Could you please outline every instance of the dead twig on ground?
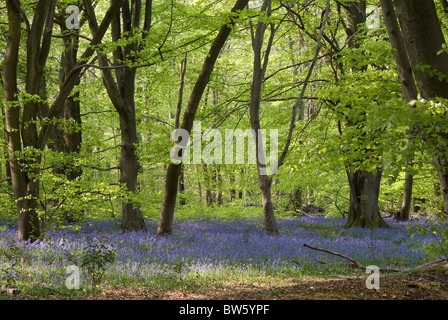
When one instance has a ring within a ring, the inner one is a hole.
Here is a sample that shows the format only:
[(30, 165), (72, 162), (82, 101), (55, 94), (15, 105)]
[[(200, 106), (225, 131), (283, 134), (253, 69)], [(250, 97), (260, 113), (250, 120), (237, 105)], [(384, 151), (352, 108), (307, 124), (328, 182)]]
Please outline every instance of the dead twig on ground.
[[(305, 243), (304, 242), (303, 246), (315, 250), (320, 251), (334, 255), (342, 258), (346, 260), (350, 261), (353, 266), (359, 269), (366, 270), (367, 267), (355, 260), (349, 257), (339, 253), (330, 251), (330, 250), (320, 248), (311, 246)], [(386, 268), (379, 268), (380, 273), (381, 272), (403, 272), (403, 270), (392, 269)]]

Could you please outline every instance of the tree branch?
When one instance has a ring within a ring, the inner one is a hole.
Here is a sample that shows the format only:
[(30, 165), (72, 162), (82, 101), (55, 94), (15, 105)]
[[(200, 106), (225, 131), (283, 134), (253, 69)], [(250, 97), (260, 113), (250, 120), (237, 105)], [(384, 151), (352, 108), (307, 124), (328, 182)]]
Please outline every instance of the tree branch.
[[(95, 52), (94, 47), (100, 43), (110, 25), (112, 19), (119, 10), (125, 0), (119, 0), (113, 2), (104, 17), (101, 24), (93, 37), (89, 47), (85, 51), (79, 61), (84, 61), (92, 56)], [(63, 84), (60, 91), (53, 104), (47, 113), (47, 117), (51, 119), (56, 117), (62, 111), (63, 104), (75, 86), (79, 81), (79, 79), (82, 69), (78, 68), (69, 74)], [(39, 149), (43, 149), (47, 139), (51, 125), (47, 123), (42, 128), (38, 138), (38, 145)]]
[(311, 249), (327, 253), (340, 257), (347, 260), (351, 262), (354, 267), (365, 270), (366, 268), (365, 266), (353, 259), (349, 257), (336, 252), (333, 252), (329, 250), (311, 246), (305, 243), (304, 242), (303, 246)]
[[(332, 252), (332, 251), (316, 247), (311, 246), (305, 243), (304, 242), (303, 246), (314, 250), (320, 251), (334, 255), (342, 258), (347, 260), (351, 262), (353, 266), (359, 269), (366, 270), (366, 266), (365, 266), (357, 261), (349, 257), (336, 252)], [(383, 268), (379, 268), (379, 271), (384, 272), (401, 272), (400, 270), (394, 269)]]
[(72, 36), (74, 36), (90, 41), (92, 41), (92, 39), (88, 37), (75, 32), (69, 32), (61, 35), (52, 35), (53, 38), (64, 38)]
[(274, 167), (274, 172), (283, 164), (289, 148), (292, 139), (292, 135), (295, 127), (296, 120), (297, 110), (301, 104), (310, 78), (317, 61), (319, 54), (321, 46), (321, 42), (323, 35), (324, 30), (328, 19), (330, 8), (330, 0), (328, 0), (325, 11), (325, 15), (322, 22), (320, 31), (317, 42), (317, 45), (313, 61), (309, 69), (308, 74), (306, 78), (298, 99), (293, 107), (290, 125), (288, 136), (284, 149), (278, 160), (275, 169)]

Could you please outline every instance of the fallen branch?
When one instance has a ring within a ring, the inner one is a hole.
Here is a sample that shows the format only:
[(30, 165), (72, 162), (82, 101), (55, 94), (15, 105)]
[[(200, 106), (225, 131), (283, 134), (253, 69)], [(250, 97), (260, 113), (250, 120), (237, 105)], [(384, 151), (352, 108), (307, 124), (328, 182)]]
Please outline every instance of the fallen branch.
[(418, 266), (413, 270), (417, 271), (440, 271), (447, 272), (448, 270), (448, 259), (444, 258), (446, 259), (441, 259), (432, 261), (428, 263)]
[[(320, 251), (334, 255), (342, 258), (347, 260), (351, 262), (353, 266), (359, 269), (366, 270), (367, 267), (355, 260), (349, 257), (336, 252), (328, 251), (330, 250), (314, 247), (309, 245), (305, 243), (304, 242), (303, 246), (315, 250)], [(380, 272), (403, 272), (401, 271), (396, 269), (380, 268), (379, 269)]]
[(333, 255), (338, 256), (351, 262), (354, 267), (365, 270), (366, 268), (365, 266), (353, 259), (344, 255), (324, 249), (311, 246), (305, 243), (302, 245), (304, 246), (311, 249), (328, 253)]

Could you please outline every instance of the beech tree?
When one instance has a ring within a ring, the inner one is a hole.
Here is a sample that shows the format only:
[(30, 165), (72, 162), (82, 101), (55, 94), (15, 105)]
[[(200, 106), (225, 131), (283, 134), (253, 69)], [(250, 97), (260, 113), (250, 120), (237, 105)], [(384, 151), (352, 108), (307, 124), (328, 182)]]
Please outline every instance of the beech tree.
[[(268, 25), (260, 19), (256, 26), (255, 32), (252, 30), (252, 47), (254, 54), (253, 70), (253, 75), (251, 87), (250, 112), (250, 120), (254, 135), (257, 163), (258, 178), (261, 191), (265, 229), (268, 235), (278, 235), (278, 229), (275, 218), (271, 192), (271, 188), (273, 181), (273, 177), (281, 165), (283, 165), (291, 143), (293, 133), (297, 120), (297, 112), (303, 101), (302, 102), (312, 72), (320, 53), (321, 41), (328, 17), (330, 9), (330, 1), (327, 2), (324, 12), (319, 35), (317, 41), (317, 47), (310, 67), (306, 78), (303, 82), (300, 94), (292, 109), (291, 120), (286, 143), (282, 152), (277, 161), (271, 165), (274, 172), (268, 172), (263, 147), (263, 138), (261, 134), (260, 107), (262, 95), (262, 85), (265, 80), (265, 75), (268, 64), (276, 29), (273, 23), (269, 24), (270, 30), (270, 34), (264, 54), (262, 59), (262, 50), (264, 35)], [(270, 18), (272, 9), (270, 0), (265, 0), (261, 7), (261, 12), (266, 14), (266, 18)]]
[[(447, 210), (447, 158), (448, 140), (445, 109), (447, 96), (448, 62), (443, 25), (447, 23), (446, 1), (425, 2), (393, 0), (381, 0), (382, 20), (372, 25), (371, 2), (363, 0), (322, 0), (305, 2), (236, 0), (232, 3), (201, 0), (193, 3), (187, 0), (160, 1), (142, 0), (79, 1), (80, 29), (67, 26), (66, 0), (8, 0), (0, 9), (0, 76), (2, 112), (0, 118), (5, 133), (0, 136), (0, 203), (5, 212), (15, 212), (19, 223), (19, 239), (32, 240), (43, 236), (50, 225), (98, 217), (121, 218), (121, 230), (144, 230), (148, 220), (158, 219), (157, 235), (171, 234), (176, 202), (185, 210), (212, 212), (243, 207), (263, 215), (266, 234), (279, 234), (276, 218), (322, 207), (331, 215), (341, 214), (347, 227), (387, 227), (383, 212), (393, 214), (399, 220), (409, 220), (413, 200), (427, 198), (422, 210)], [(193, 121), (201, 121), (203, 129), (231, 128), (255, 133), (257, 162), (217, 163), (177, 164), (170, 161), (168, 151), (182, 142), (171, 140), (170, 132), (179, 129), (193, 134)], [(277, 129), (280, 150), (277, 162), (261, 149), (274, 141), (258, 133), (267, 129)]]
[[(229, 22), (222, 26), (212, 44), (203, 64), (200, 72), (194, 86), (184, 112), (180, 128), (189, 133), (191, 132), (195, 115), (203, 94), (208, 82), (219, 54), (231, 32), (232, 28), (235, 23), (234, 17), (231, 16)], [(170, 163), (167, 169), (162, 206), (157, 235), (172, 234), (172, 225), (178, 189), (178, 184), (181, 168), (181, 164)], [(234, 6), (230, 12), (234, 14), (244, 9), (249, 0), (237, 0)]]
[[(411, 65), (409, 60), (401, 30), (399, 26), (392, 0), (380, 0), (383, 16), (391, 45), (395, 50), (394, 56), (397, 66), (397, 68), (403, 93), (406, 101), (409, 102), (417, 98), (418, 94), (418, 91), (415, 83)], [(405, 221), (409, 220), (412, 200), (413, 176), (409, 171), (409, 167), (407, 164), (406, 169), (405, 179), (402, 202), (400, 209), (396, 217), (397, 221)], [(411, 157), (408, 162), (408, 163), (412, 161)]]
[[(39, 193), (38, 168), (37, 164), (41, 161), (41, 153), (45, 146), (53, 120), (62, 112), (64, 103), (85, 69), (82, 62), (78, 62), (71, 71), (71, 75), (66, 78), (59, 92), (44, 115), (44, 120), (39, 129), (37, 123), (39, 111), (38, 107), (41, 99), (39, 91), (41, 87), (42, 76), (48, 57), (52, 41), (52, 36), (56, 5), (56, 1), (39, 0), (35, 5), (33, 12), (33, 18), (29, 20), (19, 0), (6, 0), (8, 19), (8, 37), (4, 63), (4, 81), (3, 95), (5, 102), (6, 134), (11, 168), (11, 181), (18, 214), (18, 240), (36, 240), (40, 234), (40, 226), (37, 211)], [(107, 12), (100, 26), (90, 42), (91, 46), (98, 45), (106, 32), (113, 17), (119, 10), (124, 0), (120, 0), (113, 3)], [(20, 47), (22, 35), (22, 22), (25, 26), (26, 47), (25, 56), (26, 62), (25, 91), (21, 94), (25, 99), (20, 99), (20, 92), (18, 86), (18, 64), (21, 56)], [(79, 61), (83, 61), (93, 55), (94, 51), (90, 46), (84, 53)]]
[[(58, 117), (63, 119), (64, 125), (54, 123), (54, 130), (50, 133), (54, 150), (68, 155), (80, 153), (82, 141), (81, 122), (81, 113), (80, 96), (79, 92), (75, 92), (67, 97), (64, 103), (63, 110)], [(66, 18), (67, 20), (66, 7), (57, 3), (54, 22), (60, 27), (61, 35), (57, 37), (62, 39), (62, 44), (63, 48), (60, 58), (61, 63), (60, 78), (60, 83), (62, 85), (78, 62), (79, 42), (80, 37), (79, 30), (74, 28), (72, 29), (68, 28)], [(74, 180), (82, 174), (82, 169), (69, 163), (61, 167), (55, 168), (56, 173), (64, 174), (70, 181)], [(84, 19), (78, 17), (79, 28), (81, 28)], [(41, 108), (45, 110), (45, 103)]]
[[(260, 19), (257, 24), (255, 32), (252, 31), (252, 46), (254, 53), (254, 69), (251, 87), (250, 114), (251, 125), (254, 135), (255, 147), (255, 151), (257, 163), (258, 178), (261, 190), (265, 228), (268, 235), (278, 235), (278, 229), (274, 213), (271, 193), (272, 177), (268, 175), (267, 168), (267, 162), (265, 158), (263, 147), (263, 138), (261, 133), (260, 112), (260, 107), (262, 91), (262, 84), (264, 80), (270, 52), (274, 38), (275, 32), (275, 27), (273, 23), (269, 24), (270, 28), (270, 34), (266, 50), (265, 51), (264, 59), (262, 59), (262, 49), (265, 32), (267, 28), (267, 24)], [(266, 14), (266, 18), (271, 16), (271, 0), (264, 0), (261, 8), (261, 12)]]
[[(115, 49), (113, 53), (114, 65), (110, 66), (106, 55), (98, 52), (98, 58), (104, 83), (112, 103), (119, 116), (120, 122), (121, 143), (120, 176), (120, 183), (125, 185), (127, 192), (137, 193), (137, 183), (140, 166), (137, 153), (138, 140), (135, 101), (135, 79), (136, 79), (138, 54), (145, 45), (132, 39), (139, 30), (141, 34), (141, 42), (145, 41), (151, 25), (152, 1), (147, 0), (144, 8), (141, 0), (126, 1), (121, 9), (121, 15), (117, 15), (112, 21), (112, 41), (117, 42), (125, 40), (126, 44)], [(122, 229), (128, 231), (146, 229), (144, 218), (139, 205), (134, 203), (130, 200), (124, 200), (122, 206)], [(85, 5), (88, 22), (93, 33), (97, 32), (98, 25), (92, 5), (87, 1)], [(115, 79), (112, 72), (108, 67), (114, 68)]]
[[(430, 1), (421, 2), (414, 0), (407, 1), (395, 0), (394, 4), (397, 14), (411, 66), (415, 68), (414, 76), (422, 98), (428, 100), (439, 98), (448, 98), (448, 83), (444, 80), (448, 75), (448, 53), (445, 51), (440, 52), (446, 45), (434, 2)], [(448, 212), (448, 171), (447, 150), (446, 146), (442, 144), (433, 152), (433, 162), (438, 171), (438, 175), (443, 199), (445, 212)], [(437, 134), (445, 143), (448, 139), (447, 134), (442, 131)], [(427, 135), (424, 139), (431, 139)]]
[[(342, 137), (344, 130), (353, 133), (352, 139), (356, 139), (356, 146), (347, 146), (345, 151), (350, 159), (346, 164), (346, 172), (350, 194), (348, 217), (345, 227), (384, 227), (388, 226), (381, 216), (379, 208), (379, 201), (382, 170), (381, 165), (378, 161), (378, 155), (375, 150), (377, 144), (375, 135), (380, 134), (375, 129), (369, 130), (364, 130), (369, 120), (367, 105), (358, 105), (358, 101), (342, 101), (341, 97), (337, 97), (339, 101), (327, 101), (328, 105), (332, 105), (342, 120), (338, 120), (338, 131)], [(356, 52), (360, 47), (358, 39), (364, 33), (361, 28), (366, 22), (366, 0), (361, 0), (355, 1), (337, 1), (339, 12), (345, 12), (345, 17), (343, 25), (346, 35), (346, 50)], [(364, 66), (358, 66), (355, 60), (350, 67), (339, 62), (338, 57), (334, 57), (336, 64), (340, 69), (340, 75), (335, 76), (337, 84), (341, 77), (360, 72)], [(371, 163), (367, 168), (365, 162)]]

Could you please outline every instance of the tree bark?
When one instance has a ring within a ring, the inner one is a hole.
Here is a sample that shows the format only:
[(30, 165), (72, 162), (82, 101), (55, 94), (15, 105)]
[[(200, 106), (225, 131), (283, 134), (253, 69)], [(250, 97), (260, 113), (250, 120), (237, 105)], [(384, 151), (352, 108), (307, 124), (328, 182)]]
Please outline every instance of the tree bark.
[[(22, 123), (20, 123), (20, 108), (16, 106), (6, 106), (5, 114), (6, 118), (7, 141), (9, 148), (13, 189), (17, 205), (18, 217), (18, 240), (36, 240), (40, 235), (40, 227), (37, 211), (37, 200), (39, 196), (39, 182), (36, 177), (38, 173), (36, 168), (26, 171), (25, 168), (39, 163), (41, 155), (31, 158), (25, 159), (19, 162), (16, 157), (16, 153), (22, 152), (22, 148), (37, 148), (37, 123), (38, 102), (29, 100), (24, 103), (22, 115)], [(36, 4), (32, 25), (27, 24), (27, 50), (26, 59), (27, 63), (25, 83), (26, 94), (35, 95), (39, 94), (44, 66), (50, 49), (51, 33), (55, 7), (55, 1), (41, 1)], [(4, 93), (5, 101), (12, 102), (17, 102), (17, 70), (19, 55), (19, 49), (21, 34), (20, 25), (23, 13), (18, 2), (7, 1), (8, 21), (9, 29), (4, 69), (5, 79)]]
[(202, 204), (203, 200), (202, 197), (203, 199), (202, 192), (202, 185), (199, 181), (197, 184), (198, 190), (198, 199), (200, 204)]
[[(63, 111), (62, 115), (67, 125), (65, 127), (62, 131), (63, 146), (64, 146), (62, 151), (68, 154), (78, 153), (81, 149), (82, 140), (81, 125), (81, 117), (79, 95), (79, 91), (73, 95), (68, 97), (64, 103)], [(62, 77), (64, 83), (71, 71), (79, 61), (77, 59), (79, 39), (77, 35), (63, 38), (63, 56), (61, 60), (62, 64)], [(72, 181), (82, 175), (82, 169), (79, 167), (75, 167), (70, 165), (63, 168), (64, 173), (69, 181)], [(62, 33), (67, 31), (65, 23), (60, 24)]]
[[(180, 125), (180, 119), (182, 108), (183, 100), (183, 96), (185, 80), (185, 76), (187, 64), (187, 53), (185, 53), (185, 56), (180, 65), (180, 74), (179, 85), (178, 100), (176, 113), (175, 120), (175, 124), (174, 129), (178, 129)], [(181, 193), (180, 205), (185, 205), (186, 201), (184, 191), (185, 193), (185, 167), (181, 163), (181, 170), (179, 180), (179, 185), (178, 187), (180, 195)]]
[(408, 172), (406, 172), (405, 179), (403, 195), (401, 207), (396, 217), (395, 217), (397, 221), (408, 221), (410, 218), (410, 212), (412, 200), (413, 178), (413, 176)]
[(385, 23), (391, 45), (395, 49), (394, 56), (396, 62), (401, 85), (405, 98), (408, 102), (417, 98), (418, 92), (415, 82), (413, 73), (404, 41), (403, 35), (400, 29), (392, 0), (380, 0), (383, 13), (383, 19)]
[[(263, 44), (264, 36), (267, 25), (260, 20), (257, 24), (255, 32), (252, 36), (252, 45), (254, 54), (253, 73), (251, 88), (250, 109), (250, 123), (254, 133), (255, 147), (259, 185), (261, 190), (264, 220), (266, 233), (269, 235), (278, 235), (279, 232), (274, 213), (271, 193), (272, 177), (267, 175), (266, 168), (266, 162), (264, 158), (263, 144), (261, 132), (260, 114), (261, 94), (262, 85), (267, 65), (268, 57), (274, 31), (271, 24), (271, 37), (266, 50), (264, 61), (263, 62), (261, 52)], [(266, 16), (270, 16), (271, 12), (271, 0), (265, 0), (262, 5), (261, 12), (266, 12)]]
[[(230, 22), (222, 26), (218, 34), (212, 44), (208, 54), (203, 64), (184, 112), (181, 128), (190, 133), (192, 128), (196, 112), (204, 91), (208, 82), (218, 56), (228, 37), (234, 24), (234, 20), (232, 18)], [(157, 234), (160, 235), (172, 233), (172, 224), (174, 215), (174, 211), (177, 194), (179, 176), (181, 164), (170, 163), (167, 170), (165, 186), (161, 212)], [(249, 0), (238, 0), (230, 12), (235, 13), (244, 9)]]
[[(250, 108), (250, 119), (251, 127), (254, 133), (255, 144), (259, 182), (261, 190), (265, 228), (268, 235), (278, 235), (278, 227), (276, 222), (274, 213), (271, 193), (271, 189), (273, 178), (279, 167), (283, 165), (286, 156), (288, 152), (297, 119), (297, 110), (301, 106), (305, 91), (310, 78), (317, 61), (321, 46), (321, 41), (328, 18), (330, 9), (330, 0), (328, 0), (326, 6), (323, 17), (317, 42), (317, 46), (312, 64), (309, 68), (307, 76), (302, 87), (300, 95), (292, 109), (292, 115), (287, 140), (281, 154), (276, 163), (272, 164), (273, 171), (271, 176), (267, 176), (266, 163), (264, 157), (262, 136), (261, 133), (260, 115), (261, 89), (269, 59), (269, 55), (273, 44), (275, 32), (275, 28), (273, 24), (269, 24), (270, 30), (270, 36), (268, 40), (263, 59), (261, 53), (265, 33), (267, 26), (262, 20), (258, 21), (255, 32), (255, 34), (251, 25), (252, 35), (252, 48), (254, 53), (253, 74), (251, 87)], [(264, 0), (261, 7), (261, 12), (266, 12), (268, 18), (271, 14), (271, 0)]]
[[(387, 223), (381, 217), (378, 204), (381, 179), (381, 169), (378, 167), (376, 175), (372, 172), (363, 170), (347, 170), (347, 174), (350, 191), (350, 197), (348, 217), (345, 227), (361, 227), (365, 228), (382, 227), (388, 227)], [(366, 22), (366, 0), (348, 1), (343, 6), (347, 16), (345, 28), (347, 36), (347, 45), (349, 49), (359, 47), (359, 45), (355, 40), (356, 35), (360, 33), (359, 24)], [(365, 157), (374, 157), (369, 150), (365, 150)], [(362, 122), (355, 122), (348, 125), (363, 126)], [(359, 139), (363, 139), (361, 132)]]
[(271, 192), (272, 181), (272, 177), (264, 175), (259, 175), (259, 182), (261, 191), (263, 212), (263, 216), (266, 233), (269, 235), (278, 235), (279, 233), (278, 226), (275, 218)]
[(448, 214), (448, 170), (447, 172), (448, 164), (447, 157), (444, 155), (439, 155), (441, 156), (437, 157), (436, 166), (439, 169), (438, 174), (440, 185), (444, 206), (444, 211), (445, 215)]
[[(395, 0), (394, 3), (411, 65), (415, 66), (419, 64), (424, 65), (430, 65), (432, 69), (437, 71), (446, 76), (448, 75), (448, 54), (444, 52), (440, 54), (438, 54), (442, 46), (446, 44), (437, 14), (436, 8), (433, 1), (401, 0)], [(422, 97), (429, 100), (437, 97), (448, 98), (448, 83), (445, 81), (440, 81), (438, 76), (430, 76), (429, 72), (421, 71), (414, 71), (415, 78)], [(444, 201), (444, 211), (448, 213), (448, 195), (446, 186), (448, 186), (448, 179), (446, 157), (446, 147), (440, 147), (433, 155), (435, 165), (439, 172), (438, 174)], [(447, 135), (441, 134), (442, 139), (448, 140)]]
[[(380, 0), (383, 13), (383, 17), (389, 37), (392, 48), (395, 48), (394, 57), (396, 62), (401, 85), (403, 93), (407, 102), (416, 99), (418, 95), (418, 91), (414, 79), (414, 77), (404, 41), (403, 36), (398, 23), (392, 0)], [(406, 168), (405, 184), (404, 185), (402, 203), (396, 219), (399, 221), (405, 221), (409, 220), (412, 197), (413, 176), (408, 172), (409, 168), (409, 164), (412, 160), (412, 156), (410, 156)]]
[[(4, 60), (4, 70), (3, 97), (5, 101), (5, 106), (4, 110), (5, 114), (6, 141), (8, 146), (11, 177), (13, 191), (18, 213), (21, 213), (21, 208), (20, 199), (26, 195), (26, 183), (25, 174), (21, 169), (20, 163), (14, 155), (15, 152), (20, 152), (22, 148), (21, 144), (19, 114), (20, 116), (20, 109), (18, 105), (17, 70), (19, 55), (19, 50), (21, 34), (21, 18), (18, 10), (15, 6), (12, 0), (6, 1), (8, 17), (8, 32), (7, 43)], [(22, 237), (31, 233), (24, 229)]]
[[(63, 110), (61, 114), (57, 116), (58, 121), (52, 125), (52, 129), (49, 134), (47, 145), (50, 150), (59, 153), (63, 153), (67, 156), (74, 157), (81, 149), (82, 138), (81, 127), (81, 117), (79, 95), (79, 91), (67, 97), (63, 104)], [(62, 39), (61, 68), (59, 72), (59, 76), (61, 85), (60, 90), (62, 89), (62, 85), (78, 62), (77, 58), (79, 45), (79, 37), (78, 30), (71, 30), (67, 29), (65, 18), (65, 8), (59, 8), (59, 12), (55, 18), (55, 23), (58, 24), (63, 35)], [(82, 175), (82, 168), (73, 164), (73, 158), (64, 163), (53, 168), (53, 173), (59, 175), (64, 175), (68, 181), (73, 181)], [(61, 214), (65, 221), (69, 222), (73, 222), (76, 218), (71, 210), (64, 210)], [(44, 118), (48, 111), (49, 107), (44, 103), (40, 103), (39, 108), (39, 117)], [(48, 100), (46, 93), (46, 82), (44, 78), (40, 89), (42, 100)], [(56, 208), (63, 199), (53, 199), (51, 206)], [(58, 189), (56, 185), (54, 189)], [(76, 84), (78, 86), (79, 80)]]
[[(8, 154), (9, 154), (8, 150), (8, 146), (7, 143), (3, 144), (3, 149), (2, 151), (5, 157), (5, 163), (4, 161), (5, 168), (5, 172), (4, 170), (6, 180), (9, 186), (12, 186), (11, 179), (11, 175), (10, 164)], [(6, 121), (2, 123), (2, 130), (4, 131), (4, 135), (5, 143), (7, 140)], [(0, 69), (0, 87), (2, 88), (4, 87), (3, 78), (3, 69)], [(1, 113), (4, 118), (5, 118), (5, 109), (7, 108), (1, 108)]]
[(222, 180), (219, 167), (217, 168), (216, 169), (216, 203), (219, 205), (223, 205), (223, 201), (222, 184)]
[(212, 206), (215, 202), (216, 198), (214, 197), (213, 196), (213, 190), (215, 186), (215, 180), (212, 172), (209, 171), (207, 165), (203, 164), (203, 175), (205, 178), (205, 186), (206, 190), (205, 191), (206, 201), (206, 205), (208, 206)]
[(347, 46), (350, 48), (355, 48), (359, 47), (355, 40), (356, 35), (359, 33), (359, 24), (366, 22), (366, 0), (358, 0), (356, 1), (349, 1), (345, 2), (343, 6), (347, 15), (347, 19), (345, 27), (347, 38)]
[(350, 204), (348, 216), (349, 216), (348, 220), (345, 225), (345, 227), (360, 227), (365, 228), (388, 227), (388, 225), (381, 216), (379, 210), (378, 202), (380, 187), (381, 175), (382, 175), (380, 170), (375, 174), (362, 170), (358, 170), (354, 172), (347, 171), (347, 174), (350, 187)]
[[(38, 216), (36, 211), (39, 192), (39, 182), (35, 177), (39, 174), (38, 165), (41, 160), (39, 155), (33, 159), (23, 162), (18, 160), (17, 153), (21, 153), (23, 149), (36, 150), (37, 154), (44, 149), (52, 125), (50, 121), (43, 121), (39, 133), (37, 129), (37, 116), (40, 112), (39, 105), (36, 101), (28, 101), (24, 104), (22, 116), (18, 105), (17, 72), (21, 31), (21, 22), (25, 22), (27, 37), (26, 61), (27, 61), (25, 88), (27, 94), (38, 95), (42, 84), (43, 71), (49, 54), (52, 36), (55, 6), (55, 1), (38, 0), (34, 10), (34, 15), (32, 19), (27, 18), (18, 1), (6, 0), (8, 16), (8, 36), (4, 67), (4, 97), (7, 102), (5, 109), (7, 140), (11, 170), (11, 180), (18, 213), (18, 240), (36, 240), (40, 235), (40, 229)], [(64, 102), (74, 87), (78, 82), (83, 70), (83, 65), (78, 63), (76, 67), (72, 69), (52, 105), (45, 114), (45, 120), (52, 120), (60, 114)], [(116, 4), (111, 6), (107, 12), (97, 33), (94, 34), (90, 44), (95, 45), (99, 43), (104, 35), (110, 23), (110, 19), (117, 11), (124, 0), (120, 0)], [(90, 46), (84, 53), (82, 58), (87, 59), (94, 53)], [(34, 165), (34, 169), (30, 172), (25, 169), (30, 165)]]
[(236, 197), (236, 191), (234, 186), (235, 182), (235, 175), (232, 173), (230, 173), (229, 178), (229, 182), (230, 186), (229, 193), (228, 202), (231, 203)]
[[(135, 104), (134, 98), (135, 94), (135, 89), (136, 67), (124, 67), (115, 69), (116, 80), (115, 81), (110, 70), (102, 68), (101, 71), (104, 83), (109, 96), (119, 116), (121, 137), (120, 174), (120, 183), (125, 186), (127, 192), (132, 195), (137, 193), (138, 175), (140, 168), (138, 157), (136, 152), (139, 141), (137, 131), (137, 126)], [(132, 5), (133, 11), (129, 6), (129, 1), (126, 1), (122, 7), (122, 18), (118, 14), (112, 21), (112, 41), (119, 41), (124, 38), (132, 38), (134, 31), (140, 26), (141, 0), (133, 0)], [(139, 204), (135, 203), (132, 200), (126, 199), (122, 203), (122, 222), (121, 227), (123, 231), (127, 231), (146, 230), (146, 224), (141, 210)], [(119, 65), (124, 61), (133, 61), (133, 55), (140, 50), (136, 42), (125, 45), (124, 48), (119, 47), (113, 52), (115, 65)], [(91, 30), (96, 33), (98, 26), (92, 5), (89, 3), (86, 7), (86, 12)], [(101, 66), (108, 67), (107, 57), (103, 54), (98, 52), (98, 59)], [(142, 30), (144, 38), (149, 30)], [(146, 13), (150, 14), (151, 10), (146, 7)]]
[[(119, 113), (120, 122), (121, 138), (120, 172), (120, 183), (124, 185), (130, 194), (137, 194), (138, 174), (140, 167), (136, 150), (137, 148), (138, 140), (135, 113), (135, 106), (129, 108), (127, 112)], [(122, 222), (121, 227), (123, 231), (129, 231), (146, 230), (146, 224), (139, 204), (135, 203), (131, 200), (124, 200), (122, 204)]]
[(188, 202), (186, 202), (185, 193), (185, 166), (181, 165), (181, 170), (179, 178), (179, 184), (178, 189), (181, 196), (180, 199), (179, 203), (180, 205), (184, 205)]
[[(436, 54), (442, 47), (445, 41), (437, 14), (435, 6), (433, 1), (401, 0), (395, 0), (394, 2), (398, 18), (411, 65), (415, 66), (419, 64), (425, 65), (429, 65), (434, 69), (448, 76), (448, 53)], [(429, 72), (417, 71), (414, 74), (421, 94), (424, 99), (430, 99), (436, 97), (441, 97), (448, 98), (448, 93), (447, 89), (448, 85), (445, 81), (439, 81), (438, 77), (430, 76)]]
[(3, 97), (5, 101), (6, 140), (8, 147), (11, 177), (11, 181), (18, 214), (18, 240), (36, 240), (39, 236), (39, 222), (37, 214), (33, 206), (30, 207), (29, 202), (24, 199), (28, 194), (28, 178), (19, 161), (15, 154), (22, 152), (22, 146), (20, 130), (20, 108), (18, 105), (18, 93), (17, 80), (18, 76), (17, 71), (19, 56), (19, 50), (21, 35), (21, 16), (19, 10), (12, 0), (8, 0), (6, 3), (8, 15), (8, 34), (7, 43), (4, 60), (4, 90)]

